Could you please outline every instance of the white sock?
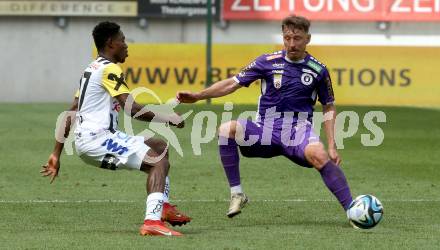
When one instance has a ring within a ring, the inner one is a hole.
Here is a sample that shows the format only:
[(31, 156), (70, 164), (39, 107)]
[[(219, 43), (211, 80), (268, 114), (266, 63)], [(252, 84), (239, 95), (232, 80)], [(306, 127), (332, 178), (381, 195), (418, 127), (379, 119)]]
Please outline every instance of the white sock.
[(147, 198), (146, 205), (146, 213), (145, 220), (160, 220), (161, 218), (163, 207), (163, 198), (164, 194), (159, 192), (154, 192), (156, 193), (150, 193)]
[(243, 193), (241, 186), (242, 185), (236, 185), (238, 186), (234, 186), (230, 188), (231, 192), (231, 194), (238, 193)]
[(164, 191), (163, 199), (164, 203), (169, 203), (170, 186), (170, 184), (169, 178), (167, 175), (166, 180)]

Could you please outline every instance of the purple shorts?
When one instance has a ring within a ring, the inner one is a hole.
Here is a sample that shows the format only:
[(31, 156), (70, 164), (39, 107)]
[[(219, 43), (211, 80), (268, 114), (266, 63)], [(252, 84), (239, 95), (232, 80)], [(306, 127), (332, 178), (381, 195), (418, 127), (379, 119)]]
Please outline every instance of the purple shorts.
[(311, 123), (307, 121), (291, 124), (290, 127), (278, 125), (269, 126), (254, 122), (250, 120), (238, 120), (245, 130), (244, 133), (244, 140), (237, 140), (241, 153), (245, 157), (271, 158), (277, 156), (284, 156), (300, 166), (311, 168), (313, 166), (306, 160), (304, 152), (307, 145), (314, 142), (319, 142), (319, 137), (314, 132)]

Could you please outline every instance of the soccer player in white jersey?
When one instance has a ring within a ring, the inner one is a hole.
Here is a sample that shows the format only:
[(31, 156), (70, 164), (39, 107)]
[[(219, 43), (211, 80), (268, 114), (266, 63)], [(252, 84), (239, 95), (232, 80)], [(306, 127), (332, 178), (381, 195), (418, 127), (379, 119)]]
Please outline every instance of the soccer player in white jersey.
[[(144, 222), (140, 229), (140, 235), (154, 235), (179, 236), (183, 234), (166, 227), (164, 220), (172, 225), (183, 225), (192, 219), (181, 213), (168, 201), (169, 187), (168, 171), (170, 166), (165, 141), (158, 139), (145, 140), (142, 136), (130, 136), (117, 130), (118, 114), (120, 107), (125, 108), (125, 112), (138, 119), (144, 121), (164, 122), (180, 128), (184, 126), (182, 118), (176, 113), (169, 115), (155, 113), (151, 111), (140, 112), (145, 106), (136, 103), (130, 95), (121, 68), (117, 63), (123, 63), (128, 55), (128, 47), (119, 25), (111, 22), (102, 22), (93, 29), (93, 36), (98, 52), (98, 58), (91, 63), (85, 70), (82, 76), (79, 89), (70, 110), (76, 112), (75, 144), (78, 155), (87, 163), (106, 169), (115, 170), (120, 168), (135, 169), (148, 173), (147, 182), (147, 189), (146, 214)], [(47, 164), (43, 166), (42, 175), (51, 177), (51, 183), (58, 174), (60, 166), (60, 156), (65, 142), (57, 139), (54, 150), (50, 156)], [(65, 121), (65, 129), (61, 129), (64, 139), (69, 133), (72, 120), (68, 118)], [(132, 102), (130, 110), (124, 107), (127, 101)]]

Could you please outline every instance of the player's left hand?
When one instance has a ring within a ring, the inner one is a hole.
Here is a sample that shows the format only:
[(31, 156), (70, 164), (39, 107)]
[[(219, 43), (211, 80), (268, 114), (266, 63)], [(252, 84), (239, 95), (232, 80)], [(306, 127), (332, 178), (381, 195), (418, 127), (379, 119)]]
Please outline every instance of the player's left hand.
[(336, 149), (334, 148), (329, 148), (328, 151), (329, 156), (332, 161), (337, 165), (339, 166), (340, 165), (342, 161)]
[(43, 169), (39, 172), (42, 174), (42, 177), (51, 176), (50, 183), (52, 183), (58, 175), (60, 167), (60, 165), (59, 156), (56, 156), (53, 152), (49, 157), (47, 164), (42, 166)]

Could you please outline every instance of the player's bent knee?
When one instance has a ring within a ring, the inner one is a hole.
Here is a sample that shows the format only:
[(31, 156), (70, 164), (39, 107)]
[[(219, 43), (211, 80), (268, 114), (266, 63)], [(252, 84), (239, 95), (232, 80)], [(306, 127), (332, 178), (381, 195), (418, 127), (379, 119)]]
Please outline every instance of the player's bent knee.
[(167, 150), (167, 143), (163, 140), (161, 139), (157, 139), (156, 153), (157, 151), (160, 155), (161, 154), (165, 151)]
[(170, 166), (169, 161), (165, 154), (164, 153), (160, 154), (154, 150), (150, 149), (145, 156), (142, 162), (142, 164), (140, 170), (145, 172), (149, 172), (151, 168), (153, 168), (157, 167), (163, 169), (167, 172), (168, 171)]
[(238, 121), (228, 121), (230, 122), (226, 122), (220, 125), (218, 131), (219, 136), (230, 138), (234, 138), (236, 133), (238, 123), (236, 122)]
[(168, 159), (164, 158), (156, 162), (152, 162), (150, 161), (151, 159), (148, 160), (143, 162), (140, 170), (149, 173), (153, 169), (156, 171), (160, 171), (165, 173), (165, 176), (168, 173), (170, 166)]
[(326, 152), (322, 143), (318, 143), (320, 144), (311, 144), (306, 147), (305, 152), (306, 159), (318, 170), (322, 169), (323, 166), (328, 162), (329, 158), (327, 152)]
[(317, 163), (315, 168), (319, 169), (318, 170), (322, 169), (322, 168), (329, 160), (329, 158), (326, 152), (324, 150), (319, 152), (318, 152), (316, 156), (316, 159)]
[(147, 145), (156, 152), (160, 155), (165, 154), (163, 153), (168, 154), (168, 147), (167, 142), (162, 139), (156, 138), (151, 138), (145, 141), (146, 146)]

